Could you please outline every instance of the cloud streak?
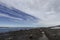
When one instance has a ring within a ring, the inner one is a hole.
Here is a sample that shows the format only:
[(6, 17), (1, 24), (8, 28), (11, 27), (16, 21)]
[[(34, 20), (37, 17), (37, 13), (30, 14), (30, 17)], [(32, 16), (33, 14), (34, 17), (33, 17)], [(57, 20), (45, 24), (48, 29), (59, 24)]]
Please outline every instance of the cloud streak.
[(7, 7), (1, 4), (0, 5), (0, 15), (1, 13), (12, 17), (21, 18), (24, 20), (28, 20), (28, 17), (31, 21), (32, 20), (38, 19), (33, 16), (27, 14), (21, 11), (14, 8), (10, 9)]
[[(31, 15), (25, 13), (17, 9), (12, 7), (13, 8), (10, 8), (4, 5), (5, 4), (0, 4), (0, 17), (4, 16), (2, 17), (9, 17), (7, 18), (18, 20), (17, 22), (23, 21), (21, 23), (23, 26), (24, 24), (24, 22), (30, 24), (28, 23), (32, 23), (32, 24), (38, 21), (38, 18), (35, 17)], [(12, 19), (12, 21), (13, 21), (13, 20)], [(8, 21), (8, 23), (9, 23), (9, 22)]]
[[(43, 25), (51, 26), (51, 25), (59, 25), (60, 24), (60, 0), (8, 0), (8, 1), (7, 0), (0, 0), (1, 2), (5, 3), (6, 5), (10, 7), (15, 7), (13, 8), (13, 12), (14, 10), (17, 11), (14, 8), (18, 9), (27, 13), (26, 13), (34, 16), (40, 19), (38, 25), (43, 24)], [(23, 16), (19, 16), (19, 17), (17, 16), (15, 16), (19, 18)], [(24, 17), (23, 18), (25, 21), (26, 19), (24, 19)], [(33, 20), (33, 18), (31, 18)], [(16, 14), (13, 14), (16, 15)], [(18, 13), (19, 13), (19, 12)], [(10, 14), (11, 15), (11, 14)], [(18, 14), (17, 14), (18, 15)], [(26, 17), (26, 16), (25, 16)], [(34, 19), (35, 19), (35, 18)]]

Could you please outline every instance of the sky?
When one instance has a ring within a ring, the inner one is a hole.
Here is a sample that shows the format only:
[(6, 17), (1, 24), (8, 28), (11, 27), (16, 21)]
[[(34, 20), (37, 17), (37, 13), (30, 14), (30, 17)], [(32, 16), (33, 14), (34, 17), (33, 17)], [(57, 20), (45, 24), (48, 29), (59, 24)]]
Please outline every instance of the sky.
[[(22, 26), (22, 27), (26, 27), (27, 25), (28, 27), (32, 26), (32, 27), (41, 27), (42, 26), (42, 27), (45, 27), (48, 26), (49, 27), (49, 26), (53, 26), (53, 25), (60, 25), (60, 0), (0, 0), (0, 4), (7, 8), (6, 10), (5, 9), (3, 9), (0, 7), (1, 10), (0, 10), (0, 26), (6, 27), (7, 26), (7, 27), (21, 27)], [(9, 12), (8, 13), (5, 13), (5, 11), (8, 11), (9, 10)], [(5, 10), (5, 11), (1, 12), (2, 10)], [(18, 9), (19, 11), (17, 11)], [(22, 14), (20, 12), (22, 12)], [(19, 12), (20, 14), (18, 14)], [(24, 20), (25, 18), (26, 20)], [(11, 15), (12, 12), (12, 15)], [(16, 12), (18, 12), (16, 13)], [(15, 10), (16, 9), (16, 10)], [(13, 10), (14, 10), (14, 11)], [(15, 11), (16, 11), (16, 12)], [(4, 12), (4, 13), (3, 13)], [(22, 15), (22, 16), (21, 16)]]

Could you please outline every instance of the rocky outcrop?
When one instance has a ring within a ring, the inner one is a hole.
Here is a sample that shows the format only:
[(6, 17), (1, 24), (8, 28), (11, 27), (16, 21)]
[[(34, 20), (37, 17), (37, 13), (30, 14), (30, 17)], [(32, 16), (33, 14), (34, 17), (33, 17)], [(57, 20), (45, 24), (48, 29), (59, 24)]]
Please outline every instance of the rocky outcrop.
[(13, 31), (4, 33), (0, 33), (0, 40), (39, 40), (40, 37), (42, 37), (42, 31), (39, 29), (28, 29), (30, 30), (25, 30)]
[(44, 32), (46, 36), (47, 36), (49, 40), (60, 40), (60, 29), (55, 29), (47, 28), (43, 30), (45, 31)]

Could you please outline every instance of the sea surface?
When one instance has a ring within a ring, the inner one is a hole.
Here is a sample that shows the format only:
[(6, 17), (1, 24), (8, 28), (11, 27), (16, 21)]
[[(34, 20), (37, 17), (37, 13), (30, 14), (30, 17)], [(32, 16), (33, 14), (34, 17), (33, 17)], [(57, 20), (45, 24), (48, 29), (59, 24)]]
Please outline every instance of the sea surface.
[(24, 30), (28, 30), (32, 28), (30, 27), (0, 27), (0, 33), (5, 32), (13, 31)]

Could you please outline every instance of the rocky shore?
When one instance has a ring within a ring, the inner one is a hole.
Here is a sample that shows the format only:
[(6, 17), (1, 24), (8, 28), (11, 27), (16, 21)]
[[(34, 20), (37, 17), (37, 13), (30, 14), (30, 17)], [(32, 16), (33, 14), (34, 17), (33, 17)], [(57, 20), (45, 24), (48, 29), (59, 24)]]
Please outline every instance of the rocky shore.
[(27, 30), (22, 30), (12, 31), (1, 33), (0, 34), (0, 40), (60, 40), (60, 29), (55, 29), (57, 28), (53, 29), (50, 27), (48, 28), (35, 28)]

